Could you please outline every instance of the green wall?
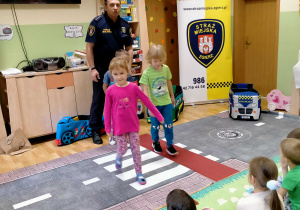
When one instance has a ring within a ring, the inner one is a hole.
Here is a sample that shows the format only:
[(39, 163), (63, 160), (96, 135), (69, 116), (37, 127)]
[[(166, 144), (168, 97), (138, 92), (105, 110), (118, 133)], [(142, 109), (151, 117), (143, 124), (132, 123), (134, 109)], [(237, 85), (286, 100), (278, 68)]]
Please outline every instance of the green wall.
[(299, 12), (280, 12), (279, 31), (279, 37), (278, 60), (277, 84), (278, 89), (282, 91), (283, 94), (291, 96), (293, 80), (293, 66), (297, 65), (300, 46), (300, 17)]
[[(22, 25), (20, 26), (27, 51), (28, 58), (31, 60), (38, 58), (45, 57), (64, 57), (65, 52), (69, 52), (77, 50), (83, 50), (85, 46), (85, 39), (86, 33), (89, 23), (73, 23), (69, 24), (67, 23), (65, 24), (55, 24), (33, 25)], [(11, 26), (13, 30), (14, 35), (11, 40), (0, 40), (0, 71), (8, 68), (16, 67), (19, 62), (25, 59), (21, 46), (18, 34), (15, 26)], [(65, 38), (65, 32), (64, 27), (69, 25), (82, 25), (83, 27), (82, 31), (84, 36), (76, 38)], [(19, 68), (27, 64), (24, 63), (19, 66)]]

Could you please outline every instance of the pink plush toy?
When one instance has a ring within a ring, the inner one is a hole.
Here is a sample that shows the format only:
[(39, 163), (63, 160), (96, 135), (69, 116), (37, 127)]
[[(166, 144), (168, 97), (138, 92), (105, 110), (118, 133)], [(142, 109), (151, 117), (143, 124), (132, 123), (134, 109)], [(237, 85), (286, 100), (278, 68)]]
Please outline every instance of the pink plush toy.
[(267, 95), (268, 106), (268, 109), (272, 111), (276, 109), (285, 109), (287, 111), (291, 110), (290, 109), (291, 102), (291, 98), (292, 97), (283, 95), (281, 91), (277, 89), (273, 90)]

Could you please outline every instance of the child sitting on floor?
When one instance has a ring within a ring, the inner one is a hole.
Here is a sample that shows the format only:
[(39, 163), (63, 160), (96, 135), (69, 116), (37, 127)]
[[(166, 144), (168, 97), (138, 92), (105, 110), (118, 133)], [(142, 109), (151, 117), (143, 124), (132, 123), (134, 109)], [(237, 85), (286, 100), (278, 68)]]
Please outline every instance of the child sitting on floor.
[(254, 187), (253, 193), (247, 197), (240, 199), (237, 204), (237, 210), (283, 210), (283, 203), (282, 198), (278, 195), (276, 190), (279, 189), (280, 184), (276, 181), (278, 176), (278, 169), (275, 163), (271, 160), (265, 157), (258, 157), (251, 160), (249, 164), (249, 171), (248, 180), (250, 184)]
[[(277, 192), (284, 198), (285, 208), (289, 210), (291, 209), (295, 210), (296, 209), (300, 209), (300, 143), (299, 139), (293, 138), (287, 138), (281, 142), (280, 147), (280, 163), (282, 168), (283, 178), (281, 188)], [(288, 166), (291, 169), (288, 172)], [(285, 197), (288, 192), (288, 195), (285, 199)]]
[(196, 205), (198, 205), (198, 202), (195, 200), (183, 190), (179, 189), (173, 189), (168, 195), (166, 200), (167, 204), (167, 210), (196, 210)]

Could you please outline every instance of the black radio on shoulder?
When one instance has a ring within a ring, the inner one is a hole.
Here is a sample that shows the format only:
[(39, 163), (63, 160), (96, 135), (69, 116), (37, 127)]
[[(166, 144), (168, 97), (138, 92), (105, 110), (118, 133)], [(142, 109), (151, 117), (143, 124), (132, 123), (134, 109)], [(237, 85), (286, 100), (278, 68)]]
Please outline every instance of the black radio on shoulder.
[(42, 58), (34, 59), (32, 63), (34, 70), (39, 71), (46, 71), (57, 70), (63, 68), (65, 65), (65, 59), (61, 57), (50, 57), (46, 58)]

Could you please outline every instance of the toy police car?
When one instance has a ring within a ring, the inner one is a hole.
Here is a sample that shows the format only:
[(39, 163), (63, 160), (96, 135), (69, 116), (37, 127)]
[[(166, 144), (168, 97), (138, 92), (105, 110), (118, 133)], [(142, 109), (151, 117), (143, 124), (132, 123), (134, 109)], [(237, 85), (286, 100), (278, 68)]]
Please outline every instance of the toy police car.
[(232, 84), (230, 88), (229, 97), (229, 116), (234, 119), (239, 119), (237, 118), (246, 119), (250, 119), (257, 120), (260, 118), (261, 110), (261, 99), (260, 95), (257, 90), (253, 89), (253, 84), (238, 83), (236, 84)]

